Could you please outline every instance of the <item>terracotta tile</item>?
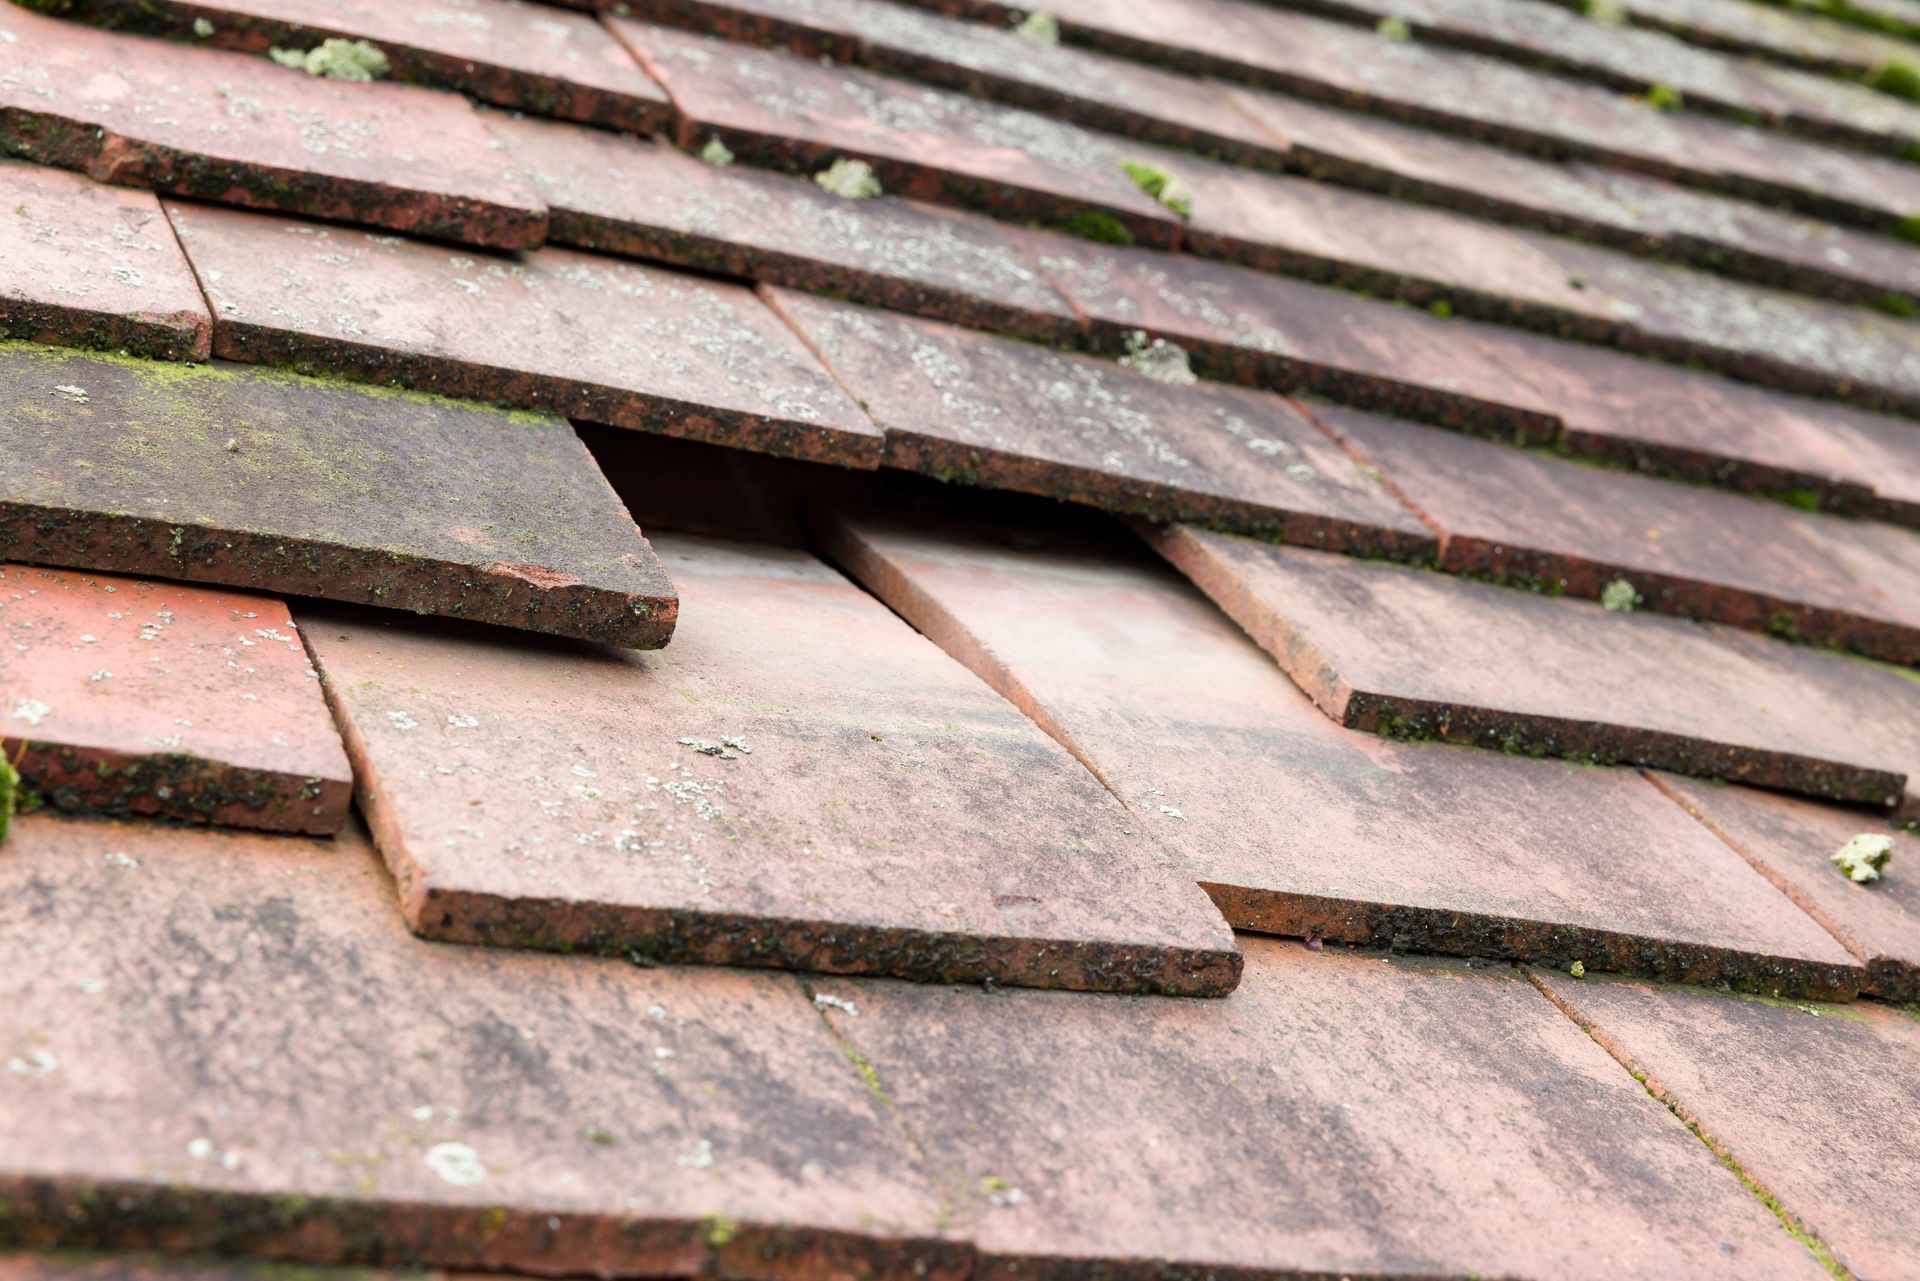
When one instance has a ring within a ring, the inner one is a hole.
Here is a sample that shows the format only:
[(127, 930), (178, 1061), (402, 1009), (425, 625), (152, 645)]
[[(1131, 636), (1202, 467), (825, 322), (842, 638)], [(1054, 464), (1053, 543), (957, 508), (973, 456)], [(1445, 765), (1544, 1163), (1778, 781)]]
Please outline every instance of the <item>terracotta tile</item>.
[(1863, 510), (1873, 515), (1911, 527), (1920, 527), (1920, 438), (1909, 421), (1868, 413), (1823, 411), (1820, 426), (1856, 463), (1861, 474), (1870, 478), (1872, 493)]
[(1054, 222), (1097, 212), (1117, 220), (1139, 241), (1167, 247), (1177, 240), (1180, 220), (1134, 186), (1120, 164), (1131, 157), (1131, 144), (1040, 114), (907, 82), (862, 69), (829, 65), (694, 34), (615, 18), (608, 22), (670, 94), (682, 116), (678, 141), (688, 147), (715, 135), (744, 159), (778, 168), (822, 168), (834, 157), (849, 156), (869, 161), (888, 193), (980, 208), (1009, 217)]
[(1223, 995), (1238, 978), (1232, 935), (1203, 893), (1161, 863), (1156, 845), (1087, 771), (987, 688), (828, 567), (804, 553), (674, 536), (662, 545), (690, 607), (670, 652), (657, 659), (377, 626), (315, 613), (301, 615), (363, 777), (361, 797), (414, 929), (432, 938), (681, 961), (888, 974), (919, 979)]
[(768, 291), (771, 300), (888, 433), (887, 464), (955, 481), (1009, 489), (1160, 519), (1195, 519), (1313, 546), (1371, 555), (1426, 557), (1435, 547), (1427, 528), (1280, 397), (1212, 384), (1170, 385), (1116, 364), (790, 292)]
[(392, 882), (357, 828), (330, 843), (30, 817), (17, 824), (0, 865), (0, 919), (12, 937), (33, 939), (0, 976), (0, 1061), (15, 1063), (0, 1121), (0, 1186), (13, 1239), (29, 1245), (247, 1254), (313, 1263), (474, 1268), (552, 1275), (689, 1276), (709, 1269), (745, 1278), (958, 1276), (961, 1248), (935, 1240), (936, 1197), (904, 1144), (795, 981), (786, 976), (642, 969), (620, 962), (442, 948), (410, 938), (394, 915)]
[(329, 711), (285, 604), (273, 598), (6, 564), (0, 567), (0, 733), (27, 786), (44, 801), (63, 811), (152, 817), (328, 835), (346, 822), (353, 779)]
[(1088, 538), (840, 513), (822, 526), (827, 547), (869, 588), (1080, 755), (1175, 852), (1236, 928), (1367, 945), (1614, 969), (1770, 990), (1848, 996), (1862, 977), (1831, 938), (1706, 833), (1691, 830), (1638, 775), (1438, 745), (1388, 742), (1335, 727), (1257, 647), (1192, 589), (1125, 546)]
[(672, 632), (677, 605), (672, 583), (570, 428), (561, 420), (221, 364), (189, 367), (12, 344), (0, 348), (0, 453), (16, 464), (0, 474), (0, 557), (354, 601), (642, 647), (663, 645)]
[[(1859, 539), (1866, 528), (1848, 520), (1647, 476), (1612, 471), (1331, 406), (1312, 406), (1313, 413), (1364, 460), (1380, 469), (1393, 491), (1440, 529), (1444, 544), (1440, 565), (1448, 571), (1597, 600), (1611, 583), (1625, 578), (1638, 591), (1640, 608), (1715, 621), (1861, 652), (1895, 662), (1920, 660), (1920, 622), (1886, 590), (1888, 574), (1864, 574), (1827, 550), (1834, 542)], [(1920, 533), (1878, 527), (1910, 551), (1907, 587), (1920, 592)]]
[(1709, 159), (1717, 189), (1791, 207), (1808, 214), (1884, 230), (1900, 218), (1899, 209), (1920, 207), (1920, 168), (1897, 158), (1872, 156), (1781, 136), (1775, 132), (1718, 120), (1697, 119), (1687, 122), (1695, 152)]
[(1626, 9), (1632, 22), (1680, 34), (1696, 44), (1765, 56), (1783, 63), (1857, 76), (1904, 52), (1907, 47), (1894, 37), (1844, 23), (1828, 20), (1811, 11), (1784, 13), (1770, 6), (1714, 0), (1637, 0)]
[[(125, 29), (134, 24), (141, 30), (263, 56), (276, 46), (307, 50), (327, 38), (366, 39), (386, 53), (394, 79), (462, 91), (475, 99), (511, 108), (643, 133), (669, 125), (672, 112), (665, 94), (633, 61), (622, 46), (591, 17), (515, 0), (165, 0), (130, 15), (121, 0), (80, 0), (64, 15)], [(202, 36), (194, 24), (202, 20), (212, 28)]]
[(226, 358), (316, 368), (335, 374), (770, 452), (858, 466), (876, 464), (881, 435), (784, 325), (744, 288), (554, 247), (520, 258), (476, 257), (440, 246), (258, 215), (171, 204), (167, 208), (216, 309), (215, 352)]
[(1854, 1276), (1899, 1281), (1920, 1275), (1920, 1150), (1910, 1126), (1885, 1123), (1920, 1108), (1920, 1079), (1912, 1068), (1920, 1049), (1920, 1021), (1869, 1002), (1843, 1008), (1803, 1005), (1598, 979), (1582, 984), (1555, 974), (1540, 979), (1619, 1060), (1645, 1075), (1648, 1089), (1664, 1099), (1829, 1248), (1839, 1266)]
[(1048, 285), (1005, 229), (983, 217), (899, 199), (852, 201), (829, 194), (809, 180), (740, 166), (718, 167), (700, 162), (662, 142), (650, 143), (556, 123), (490, 114), (486, 121), (551, 208), (553, 240), (595, 250), (663, 260), (680, 266), (852, 297), (862, 301), (978, 327), (1048, 340), (1064, 340), (1078, 333), (1080, 320), (1060, 294)]
[(50, 343), (124, 349), (162, 359), (204, 360), (210, 349), (211, 323), (203, 297), (156, 200), (150, 193), (107, 187), (61, 171), (14, 163), (0, 163), (0, 207), (14, 215), (0, 220), (0, 334)]
[(1881, 709), (1846, 700), (1833, 688), (1809, 689), (1824, 663), (1838, 685), (1856, 661), (1753, 637), (1765, 652), (1754, 658), (1696, 623), (1642, 613), (1616, 614), (1593, 602), (1548, 597), (1434, 573), (1259, 543), (1175, 525), (1157, 533), (1156, 546), (1254, 637), (1336, 723), (1400, 737), (1435, 737), (1529, 754), (1646, 765), (1868, 804), (1896, 805), (1912, 761), (1853, 724)]
[(544, 235), (545, 211), (533, 194), (509, 175), (469, 104), (457, 95), (386, 83), (352, 84), (318, 78), (257, 58), (103, 31), (13, 8), (4, 17), (11, 40), (0, 42), (0, 111), (14, 156), (86, 172), (102, 181), (371, 225), (479, 245), (516, 248), (537, 244)]
[(1221, 89), (1193, 77), (1067, 45), (1042, 45), (1005, 30), (876, 0), (645, 0), (630, 6), (635, 16), (764, 45), (777, 44), (803, 55), (827, 55), (1032, 110), (1089, 127), (1216, 155), (1239, 162), (1275, 166), (1285, 161), (1285, 150), (1267, 130), (1229, 102)]
[(973, 1275), (996, 1278), (1179, 1273), (1254, 1276), (1467, 1276), (1817, 1278), (1826, 1275), (1728, 1171), (1570, 1022), (1511, 973), (1308, 951), (1294, 943), (1247, 939), (1247, 982), (1228, 1002), (1117, 1001), (1054, 993), (984, 994), (879, 983), (834, 984), (860, 1011), (826, 1016), (872, 1067), (921, 1146), (945, 1160), (983, 1256)]
[[(275, 1281), (401, 1281), (401, 1273), (379, 1273), (364, 1269), (324, 1269), (260, 1261), (198, 1257), (183, 1258), (151, 1253), (20, 1252), (0, 1255), (0, 1281)], [(445, 1281), (439, 1274), (411, 1274), (414, 1281)]]
[[(1841, 941), (1867, 969), (1867, 987), (1885, 1000), (1920, 1000), (1920, 839), (1865, 821), (1857, 813), (1746, 788), (1709, 784), (1675, 775), (1659, 775), (1655, 781), (1692, 814), (1720, 836)], [(1857, 885), (1832, 864), (1831, 856), (1859, 835), (1887, 835), (1895, 849), (1880, 881)]]

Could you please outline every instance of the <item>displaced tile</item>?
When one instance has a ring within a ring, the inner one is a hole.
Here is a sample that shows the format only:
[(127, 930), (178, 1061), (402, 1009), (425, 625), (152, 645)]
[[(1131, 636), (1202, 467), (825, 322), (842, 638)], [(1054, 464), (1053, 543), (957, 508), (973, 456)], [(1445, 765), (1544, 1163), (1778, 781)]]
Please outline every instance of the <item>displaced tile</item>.
[(1172, 385), (1114, 363), (785, 291), (768, 291), (771, 300), (888, 433), (887, 463), (949, 480), (1016, 490), (1158, 519), (1193, 519), (1317, 547), (1371, 555), (1423, 558), (1435, 544), (1426, 527), (1280, 397), (1212, 384)]
[(392, 882), (357, 827), (330, 843), (34, 817), (17, 822), (0, 861), (0, 929), (31, 941), (0, 973), (0, 1058), (10, 1106), (0, 1110), (0, 1186), (12, 1241), (83, 1249), (152, 1247), (322, 1263), (475, 1268), (553, 1275), (688, 1276), (712, 1270), (764, 1279), (822, 1275), (959, 1276), (961, 1247), (935, 1239), (936, 1197), (902, 1141), (795, 981), (779, 975), (639, 969), (620, 961), (479, 952), (412, 940), (394, 917)]
[(550, 207), (552, 240), (600, 251), (662, 260), (681, 266), (851, 297), (861, 301), (987, 329), (1058, 342), (1078, 334), (1079, 317), (1031, 264), (1006, 229), (983, 217), (893, 198), (849, 202), (805, 179), (736, 165), (707, 165), (669, 146), (549, 122), (490, 114), (485, 120)]
[(677, 613), (674, 591), (657, 559), (567, 424), (556, 419), (222, 364), (189, 367), (19, 344), (0, 345), (0, 500), (0, 558), (356, 601), (642, 647), (665, 644)]
[[(1920, 624), (1881, 590), (1885, 575), (1856, 573), (1825, 550), (1827, 541), (1855, 535), (1855, 522), (1651, 477), (1603, 469), (1335, 407), (1315, 405), (1311, 410), (1363, 460), (1378, 467), (1395, 493), (1439, 528), (1443, 542), (1440, 566), (1453, 572), (1548, 592), (1597, 599), (1616, 581), (1630, 581), (1640, 607), (1770, 632), (1902, 663), (1920, 660)], [(1882, 529), (1911, 547), (1913, 588), (1920, 589), (1920, 532)]]
[(1131, 153), (1125, 143), (1050, 117), (845, 66), (831, 65), (614, 17), (609, 23), (671, 95), (682, 117), (677, 142), (691, 148), (716, 135), (735, 153), (771, 167), (823, 168), (834, 157), (849, 156), (870, 163), (888, 193), (986, 209), (1004, 216), (1055, 223), (1092, 217), (1115, 223), (1143, 242), (1167, 247), (1176, 241), (1180, 220), (1137, 188), (1121, 166)]
[(458, 90), (486, 103), (636, 132), (665, 128), (673, 114), (665, 94), (635, 63), (618, 42), (588, 15), (555, 12), (551, 5), (509, 0), (169, 0), (143, 4), (131, 15), (122, 0), (79, 0), (62, 8), (65, 16), (161, 34), (263, 56), (276, 46), (307, 51), (328, 38), (370, 41), (386, 56), (393, 79)]
[[(1867, 968), (1868, 988), (1886, 1000), (1920, 1001), (1920, 839), (1865, 821), (1858, 813), (1750, 789), (1708, 783), (1664, 774), (1655, 781), (1707, 827), (1711, 828), (1845, 945)], [(1861, 834), (1887, 838), (1894, 851), (1879, 881), (1858, 885), (1833, 864), (1832, 856)]]
[(1077, 753), (1174, 852), (1237, 928), (1366, 945), (1613, 969), (1772, 991), (1848, 996), (1862, 977), (1830, 937), (1705, 832), (1694, 830), (1639, 775), (1439, 745), (1390, 742), (1335, 727), (1258, 648), (1192, 589), (1122, 544), (1022, 528), (996, 533), (837, 513), (820, 531), (837, 562)]
[(1623, 1064), (1644, 1075), (1648, 1091), (1663, 1099), (1791, 1216), (1830, 1248), (1842, 1275), (1897, 1281), (1920, 1277), (1920, 1144), (1913, 1127), (1899, 1122), (1920, 1109), (1920, 1021), (1872, 1002), (1845, 1007), (1794, 1004), (1603, 979), (1580, 984), (1555, 973), (1538, 979)]
[(9, 8), (4, 18), (9, 39), (0, 42), (0, 124), (5, 124), (6, 154), (88, 173), (96, 179), (220, 201), (350, 221), (480, 245), (519, 249), (540, 242), (546, 215), (536, 196), (510, 175), (469, 103), (457, 95), (386, 83), (354, 84), (319, 78), (257, 58), (105, 31)]
[(326, 702), (285, 604), (274, 598), (7, 564), (0, 567), (0, 735), (27, 788), (60, 811), (148, 816), (272, 830), (330, 834), (347, 820), (353, 777)]
[(856, 466), (877, 463), (880, 434), (792, 333), (743, 287), (555, 248), (516, 258), (475, 257), (445, 247), (253, 214), (168, 203), (168, 211), (216, 309), (215, 353), (231, 359), (283, 364), (644, 430)]
[(1199, 888), (1161, 863), (1155, 844), (1083, 767), (957, 664), (824, 564), (801, 552), (672, 536), (663, 546), (689, 608), (671, 649), (658, 658), (527, 645), (524, 641), (375, 626), (318, 612), (301, 614), (362, 777), (361, 799), (415, 930), (434, 939), (611, 953), (645, 959), (885, 974), (917, 979), (1222, 995), (1237, 981), (1239, 959), (1229, 930)]
[(124, 349), (162, 359), (204, 360), (210, 351), (211, 322), (199, 288), (155, 198), (151, 194), (104, 186), (62, 171), (0, 161), (0, 335), (68, 345)]
[(1249, 938), (1246, 983), (1224, 1002), (1116, 1001), (1063, 993), (986, 994), (881, 983), (835, 984), (860, 1012), (824, 1015), (875, 1073), (905, 1126), (951, 1175), (981, 1259), (974, 1275), (998, 1279), (1092, 1275), (1445, 1276), (1820, 1278), (1827, 1275), (1718, 1161), (1593, 1043), (1515, 975), (1449, 963), (1396, 962)]
[(1807, 673), (1827, 669), (1838, 685), (1858, 661), (1754, 637), (1766, 653), (1753, 658), (1701, 624), (1506, 588), (1424, 571), (1283, 547), (1174, 525), (1156, 533), (1155, 545), (1248, 632), (1337, 723), (1399, 737), (1446, 739), (1528, 754), (1644, 765), (1886, 807), (1899, 802), (1912, 761), (1852, 725), (1885, 705), (1852, 706), (1830, 688), (1808, 689)]

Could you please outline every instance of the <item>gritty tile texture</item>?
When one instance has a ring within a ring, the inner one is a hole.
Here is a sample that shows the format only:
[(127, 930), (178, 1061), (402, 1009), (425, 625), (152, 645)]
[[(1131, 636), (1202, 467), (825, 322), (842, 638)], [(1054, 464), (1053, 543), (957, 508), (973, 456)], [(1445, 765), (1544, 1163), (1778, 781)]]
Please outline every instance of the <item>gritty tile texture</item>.
[(275, 47), (308, 50), (328, 38), (370, 41), (388, 57), (392, 78), (462, 91), (473, 98), (500, 106), (636, 132), (665, 127), (672, 114), (665, 94), (634, 62), (621, 45), (590, 17), (520, 0), (163, 0), (75, 0), (68, 15), (122, 29), (137, 29), (262, 56)]
[(806, 554), (676, 536), (662, 545), (689, 607), (676, 642), (659, 657), (554, 649), (302, 615), (360, 772), (363, 804), (396, 878), (410, 925), (430, 937), (686, 961), (887, 974), (922, 979), (1221, 995), (1237, 981), (1238, 953), (1219, 913), (1085, 769), (985, 686), (846, 580)]
[[(151, 1253), (22, 1252), (0, 1255), (0, 1281), (277, 1281), (399, 1281), (402, 1274), (355, 1268), (324, 1268), (262, 1261), (195, 1257), (183, 1258)], [(444, 1281), (439, 1274), (416, 1275), (416, 1281)]]
[(0, 918), (11, 937), (33, 940), (0, 975), (0, 1057), (10, 1105), (0, 1112), (0, 1181), (12, 1237), (29, 1245), (245, 1253), (317, 1263), (453, 1267), (565, 1275), (689, 1276), (706, 1269), (767, 1280), (824, 1274), (954, 1277), (958, 1246), (933, 1240), (937, 1201), (894, 1128), (790, 977), (639, 969), (626, 963), (440, 947), (410, 938), (394, 915), (391, 881), (357, 828), (330, 843), (34, 817), (18, 822), (0, 864)]
[(552, 208), (550, 233), (555, 241), (607, 252), (663, 260), (680, 266), (832, 294), (981, 328), (1047, 340), (1068, 339), (1079, 331), (1079, 318), (1004, 229), (988, 219), (896, 198), (854, 201), (832, 195), (807, 179), (744, 167), (707, 165), (669, 146), (545, 121), (489, 113), (486, 123), (507, 146), (515, 164)]
[(1750, 638), (1763, 652), (1750, 656), (1701, 624), (1643, 613), (1614, 613), (1593, 602), (1551, 597), (1418, 570), (1266, 544), (1174, 525), (1154, 534), (1155, 545), (1248, 632), (1337, 723), (1400, 737), (1439, 738), (1523, 753), (1646, 765), (1891, 808), (1900, 801), (1912, 761), (1878, 735), (1855, 732), (1859, 722), (1885, 713), (1862, 685), (1848, 698), (1855, 660), (1799, 649), (1769, 638)]
[(212, 328), (205, 302), (156, 199), (150, 193), (103, 186), (71, 173), (24, 164), (0, 162), (0, 251), (0, 335), (62, 345), (122, 349), (162, 359), (202, 360), (209, 354)]
[(346, 822), (353, 779), (334, 723), (285, 604), (269, 597), (14, 565), (0, 566), (0, 731), (28, 789), (60, 811), (144, 816), (326, 835)]
[(1208, 890), (1235, 928), (1367, 945), (1617, 969), (1771, 991), (1846, 995), (1859, 985), (1860, 971), (1822, 930), (1637, 775), (1432, 744), (1401, 744), (1334, 726), (1265, 655), (1192, 588), (1123, 543), (1020, 528), (994, 533), (856, 515), (838, 515), (820, 529), (827, 547), (863, 584), (975, 671), (1089, 764)]
[(1906, 1281), (1920, 1275), (1920, 1141), (1912, 1127), (1898, 1122), (1920, 1108), (1920, 1019), (1872, 1002), (1846, 1007), (1804, 1005), (1599, 979), (1581, 984), (1554, 973), (1538, 979), (1615, 1057), (1646, 1077), (1647, 1089), (1666, 1101), (1832, 1250), (1836, 1261), (1853, 1276)]
[(772, 301), (888, 433), (887, 463), (944, 479), (1032, 493), (1160, 519), (1194, 519), (1313, 546), (1377, 555), (1418, 556), (1431, 552), (1434, 541), (1422, 523), (1280, 397), (1210, 384), (1170, 385), (1118, 364), (785, 291), (773, 291)]
[(1438, 962), (1399, 962), (1249, 938), (1246, 983), (1225, 1002), (1114, 1001), (1060, 993), (1013, 993), (999, 1000), (971, 991), (876, 983), (835, 985), (859, 1013), (829, 1009), (826, 1017), (872, 1066), (908, 1130), (951, 1171), (982, 1255), (976, 1277), (1153, 1276), (1158, 1260), (1179, 1261), (1178, 1273), (1250, 1276), (1467, 1276), (1817, 1278), (1826, 1275), (1724, 1168), (1592, 1042), (1515, 975)]
[(562, 420), (223, 364), (189, 367), (8, 343), (0, 351), (0, 452), (10, 464), (0, 475), (0, 557), (356, 601), (642, 647), (659, 646), (671, 634), (678, 602), (660, 563), (570, 428)]
[(85, 172), (99, 180), (177, 194), (355, 222), (479, 245), (518, 248), (538, 243), (544, 234), (545, 211), (533, 194), (511, 176), (470, 105), (457, 95), (388, 83), (352, 84), (322, 79), (258, 58), (110, 32), (8, 8), (0, 51), (0, 153)]
[(477, 256), (439, 246), (253, 214), (175, 205), (168, 209), (216, 309), (215, 353), (229, 358), (277, 363), (679, 436), (856, 466), (877, 463), (880, 434), (786, 327), (743, 287), (552, 247), (518, 259)]

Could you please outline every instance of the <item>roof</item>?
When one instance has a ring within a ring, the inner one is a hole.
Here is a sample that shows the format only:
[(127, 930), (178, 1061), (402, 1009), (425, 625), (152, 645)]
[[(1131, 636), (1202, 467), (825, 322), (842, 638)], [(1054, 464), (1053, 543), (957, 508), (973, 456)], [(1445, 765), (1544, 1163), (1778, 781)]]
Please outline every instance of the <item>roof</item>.
[(1920, 1278), (1920, 673), (1920, 7), (1907, 0), (1773, 7), (1756, 0), (1052, 0), (1044, 11), (978, 0), (12, 0), (0, 9), (0, 1103), (0, 1281), (330, 1281), (427, 1273), (780, 1281), (1158, 1278)]

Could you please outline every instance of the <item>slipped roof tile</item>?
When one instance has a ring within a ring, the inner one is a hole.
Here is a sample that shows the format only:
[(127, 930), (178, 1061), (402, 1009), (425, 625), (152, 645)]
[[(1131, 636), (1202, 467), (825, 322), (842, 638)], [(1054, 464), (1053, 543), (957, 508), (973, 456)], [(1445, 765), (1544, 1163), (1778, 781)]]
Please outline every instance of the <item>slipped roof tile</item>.
[(557, 419), (224, 364), (191, 367), (18, 344), (0, 344), (0, 452), (11, 464), (0, 475), (0, 557), (42, 563), (356, 601), (642, 647), (663, 645), (673, 628), (677, 600), (664, 570), (569, 426)]
[(900, 199), (848, 201), (805, 179), (736, 165), (723, 167), (701, 162), (669, 146), (551, 122), (489, 114), (486, 121), (551, 208), (550, 234), (556, 242), (849, 297), (882, 306), (1003, 332), (1056, 341), (1077, 334), (1080, 320), (1067, 302), (1045, 280), (1007, 230), (985, 218)]
[(540, 648), (499, 638), (374, 627), (317, 613), (301, 614), (363, 779), (362, 800), (416, 931), (454, 941), (593, 950), (665, 960), (888, 974), (920, 979), (1219, 995), (1233, 988), (1239, 965), (1231, 934), (1197, 886), (1161, 864), (1154, 844), (1082, 766), (972, 676), (834, 571), (804, 553), (672, 536), (661, 545), (689, 606), (673, 645), (658, 658)]
[[(1886, 1000), (1920, 1001), (1920, 839), (1879, 827), (1846, 810), (1746, 788), (1718, 785), (1674, 775), (1660, 775), (1656, 782), (1824, 925), (1867, 967), (1869, 989)], [(1895, 847), (1880, 881), (1856, 884), (1833, 865), (1831, 856), (1859, 835), (1885, 835)]]
[(0, 1064), (17, 1063), (0, 1116), (0, 1185), (13, 1229), (43, 1244), (262, 1254), (317, 1263), (455, 1267), (565, 1275), (692, 1276), (707, 1268), (760, 1277), (805, 1275), (809, 1265), (891, 1277), (958, 1275), (961, 1247), (936, 1240), (937, 1198), (913, 1157), (794, 979), (784, 975), (638, 969), (623, 962), (443, 948), (410, 938), (394, 912), (392, 882), (357, 829), (325, 842), (34, 817), (19, 821), (0, 861), (0, 923), (36, 941), (0, 973)]
[(1614, 613), (1593, 602), (1540, 595), (1424, 571), (1267, 544), (1174, 525), (1156, 533), (1154, 543), (1269, 652), (1336, 723), (1398, 736), (1436, 737), (1517, 752), (1640, 764), (1885, 807), (1899, 804), (1914, 758), (1854, 726), (1863, 716), (1886, 714), (1877, 694), (1855, 680), (1859, 661), (1645, 612)]
[(1281, 397), (1214, 384), (1170, 385), (1114, 363), (785, 291), (768, 291), (773, 302), (888, 433), (887, 463), (936, 476), (1074, 501), (1157, 519), (1193, 519), (1333, 550), (1408, 557), (1430, 554), (1435, 542), (1426, 527)]
[(0, 334), (66, 345), (125, 349), (162, 359), (202, 360), (209, 354), (212, 324), (198, 284), (153, 194), (101, 185), (77, 175), (28, 164), (0, 162), (0, 225)]
[(1086, 760), (1210, 893), (1234, 927), (1368, 945), (1607, 968), (1742, 987), (1846, 997), (1862, 974), (1819, 927), (1636, 774), (1436, 745), (1388, 742), (1335, 727), (1266, 656), (1197, 593), (1160, 568), (1108, 543), (1016, 529), (999, 533), (836, 513), (821, 530), (838, 563)]
[(1581, 984), (1554, 973), (1538, 980), (1624, 1064), (1645, 1075), (1648, 1089), (1663, 1099), (1829, 1248), (1847, 1274), (1887, 1281), (1913, 1281), (1920, 1269), (1920, 1156), (1912, 1127), (1899, 1121), (1920, 1111), (1920, 1020), (1872, 1002), (1845, 1007), (1806, 1005), (1598, 978)]
[(551, 247), (517, 258), (471, 255), (455, 248), (256, 214), (169, 203), (168, 210), (216, 309), (215, 352), (228, 358), (296, 366), (628, 427), (853, 466), (877, 465), (881, 434), (778, 318), (743, 286)]
[(1701, 1278), (1819, 1278), (1826, 1275), (1728, 1171), (1595, 1045), (1517, 976), (1450, 963), (1396, 962), (1249, 938), (1246, 983), (1228, 1002), (1111, 1001), (1063, 993), (1010, 993), (998, 1000), (973, 991), (878, 983), (845, 984), (859, 1016), (829, 1009), (825, 1017), (874, 1069), (907, 1129), (952, 1175), (985, 1276), (1147, 1273), (1154, 1268), (1250, 1276), (1652, 1276), (1676, 1270)]
[(285, 603), (268, 597), (15, 565), (0, 565), (0, 733), (28, 788), (59, 810), (84, 813), (135, 814), (252, 828), (328, 835), (347, 821), (352, 774), (329, 710)]
[(304, 74), (255, 57), (106, 31), (9, 7), (4, 20), (11, 39), (0, 43), (0, 118), (8, 121), (10, 155), (82, 171), (104, 181), (320, 217), (336, 218), (472, 244), (514, 248), (537, 244), (544, 234), (546, 211), (531, 191), (512, 177), (468, 101), (457, 95), (390, 83), (348, 84)]

